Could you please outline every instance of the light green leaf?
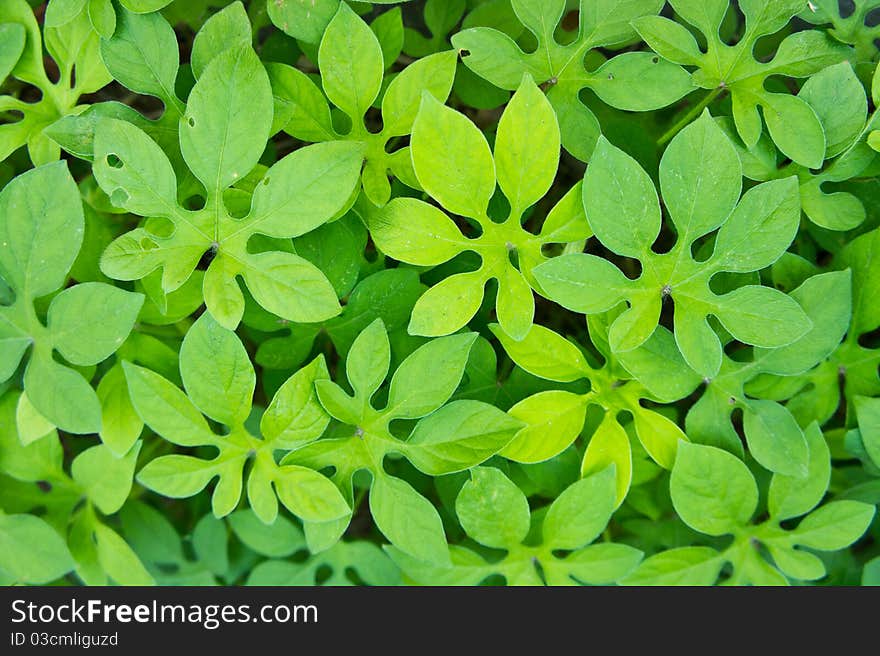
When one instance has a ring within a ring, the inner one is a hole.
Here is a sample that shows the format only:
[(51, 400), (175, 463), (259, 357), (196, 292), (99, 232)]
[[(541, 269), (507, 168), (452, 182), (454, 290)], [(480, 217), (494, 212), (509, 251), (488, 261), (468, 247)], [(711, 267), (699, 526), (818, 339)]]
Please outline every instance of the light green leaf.
[(120, 585), (150, 586), (155, 584), (154, 580), (130, 546), (113, 530), (101, 523), (97, 523), (94, 527), (94, 538), (99, 563), (109, 577)]
[(707, 586), (715, 584), (725, 560), (712, 548), (699, 546), (690, 546), (671, 549), (652, 556), (646, 559), (635, 572), (621, 581), (621, 585), (645, 586), (649, 585), (670, 586), (683, 585), (698, 586)]
[(632, 458), (632, 451), (628, 437), (622, 426), (617, 422), (612, 413), (606, 412), (604, 418), (590, 438), (581, 466), (581, 476), (587, 476), (604, 470), (613, 463), (616, 479), (616, 505), (620, 504), (626, 496), (631, 484), (633, 467)]
[(12, 583), (45, 584), (61, 577), (74, 568), (74, 562), (63, 539), (43, 520), (36, 516), (24, 514), (6, 515), (0, 514), (0, 570), (12, 577)]
[(383, 97), (382, 106), (383, 132), (391, 136), (404, 135), (410, 133), (418, 112), (423, 92), (427, 91), (440, 102), (444, 102), (450, 93), (455, 75), (455, 66), (457, 59), (456, 51), (448, 51), (430, 55), (415, 61), (407, 67), (391, 81)]
[(330, 420), (317, 399), (314, 384), (316, 380), (329, 380), (329, 374), (323, 357), (319, 356), (308, 365), (299, 370), (284, 382), (275, 394), (261, 419), (260, 427), (263, 438), (286, 448), (291, 448), (320, 437)]
[(144, 300), (143, 295), (125, 291), (106, 284), (93, 282), (76, 285), (65, 290), (53, 298), (48, 311), (47, 325), (52, 334), (54, 346), (69, 363), (83, 366), (96, 364), (106, 359), (120, 347), (130, 333)]
[(304, 521), (313, 522), (327, 522), (350, 515), (351, 510), (339, 490), (328, 478), (308, 468), (291, 465), (286, 465), (279, 468), (275, 476), (274, 481), (279, 500), (285, 507)]
[(834, 551), (846, 548), (861, 537), (870, 525), (875, 513), (873, 506), (858, 501), (845, 500), (832, 502), (820, 507), (802, 520), (792, 535), (798, 544), (822, 551)]
[(575, 441), (583, 428), (588, 404), (583, 397), (569, 392), (558, 390), (547, 390), (528, 397), (517, 403), (508, 411), (511, 416), (526, 424), (517, 433), (514, 438), (500, 453), (505, 457), (516, 462), (527, 463), (543, 462), (559, 454)]
[(415, 419), (422, 417), (435, 411), (451, 397), (461, 381), (472, 345), (477, 337), (477, 333), (465, 333), (432, 340), (417, 349), (402, 362), (395, 372), (390, 384), (389, 397), (386, 413), (391, 417)]
[(447, 564), (451, 561), (440, 516), (432, 504), (412, 488), (410, 484), (398, 478), (380, 474), (374, 480), (370, 489), (369, 500), (370, 510), (376, 525), (382, 533), (393, 545), (417, 559), (431, 563)]
[(414, 168), (420, 184), (426, 192), (450, 212), (481, 219), (486, 213), (489, 201), (495, 190), (496, 183), (494, 159), (484, 137), (477, 127), (463, 115), (445, 106), (428, 93), (424, 93), (412, 133), (411, 148)]
[(743, 418), (744, 428), (750, 452), (758, 463), (773, 472), (796, 477), (803, 477), (807, 475), (810, 452), (807, 442), (795, 419), (785, 407), (773, 401), (765, 400), (748, 400), (743, 409)]
[(554, 180), (559, 163), (560, 134), (553, 108), (530, 76), (526, 75), (504, 112), (498, 126), (494, 152), (498, 184), (511, 204), (513, 214), (518, 215), (542, 198), (546, 194)]
[(384, 66), (380, 43), (368, 26), (344, 3), (339, 3), (338, 10), (328, 25), (321, 42), (318, 55), (318, 62), (324, 90), (331, 102), (342, 110), (355, 122), (359, 122), (378, 96), (382, 82)]
[(679, 446), (670, 482), (670, 491), (676, 512), (688, 526), (708, 535), (722, 535), (735, 530), (749, 521), (757, 506), (758, 492), (754, 478), (742, 461), (729, 453), (714, 447), (682, 442)]
[(381, 319), (376, 319), (357, 336), (346, 358), (346, 375), (356, 395), (365, 404), (384, 382), (389, 370), (391, 358), (390, 345), (384, 324)]
[(157, 433), (170, 442), (183, 446), (195, 446), (212, 442), (215, 437), (201, 413), (181, 390), (160, 375), (150, 370), (124, 361), (123, 367), (132, 403), (139, 417)]
[(251, 25), (242, 2), (233, 2), (207, 19), (195, 36), (190, 57), (190, 61), (194, 77), (198, 79), (212, 59), (220, 53), (233, 47), (250, 46), (252, 36)]
[(582, 479), (566, 488), (552, 503), (544, 519), (543, 528), (544, 542), (556, 549), (577, 549), (593, 541), (605, 528), (616, 505), (616, 478), (615, 467), (608, 468)]
[(206, 312), (191, 327), (184, 338), (180, 352), (180, 367), (182, 379), (189, 398), (204, 414), (231, 427), (242, 424), (249, 414), (256, 381), (253, 367), (244, 346), (235, 334), (220, 325)]
[[(255, 52), (249, 46), (232, 48), (216, 56), (207, 67), (190, 93), (185, 114), (180, 122), (180, 145), (183, 156), (190, 169), (205, 186), (211, 196), (217, 197), (220, 191), (245, 177), (256, 165), (268, 140), (272, 119), (272, 94), (267, 74)], [(241, 125), (247, 125), (245, 132), (237, 128)]]
[(73, 461), (71, 467), (71, 476), (84, 490), (90, 501), (94, 503), (103, 514), (110, 515), (118, 511), (126, 501), (132, 486), (133, 475), (141, 445), (137, 442), (129, 452), (118, 458), (106, 445), (98, 445), (81, 452)]
[(464, 484), (455, 501), (455, 510), (461, 524), (467, 534), (476, 541), (486, 546), (503, 549), (517, 545), (525, 539), (530, 527), (530, 512), (527, 499), (519, 489), (498, 469), (487, 467), (476, 467), (470, 473), (470, 477)]
[(413, 464), (422, 471), (430, 475), (437, 476), (467, 469), (480, 464), (506, 446), (522, 426), (521, 422), (493, 406), (482, 402), (469, 400), (458, 400), (450, 403), (419, 421), (402, 450)]
[(188, 498), (202, 491), (218, 472), (211, 463), (194, 457), (181, 455), (168, 455), (153, 459), (138, 473), (137, 480), (140, 484), (164, 496), (172, 498)]
[(538, 377), (558, 382), (571, 382), (586, 377), (592, 371), (582, 353), (576, 345), (549, 329), (539, 325), (533, 325), (523, 339), (519, 341), (512, 339), (498, 324), (492, 324), (488, 327), (498, 339), (511, 359), (521, 368)]

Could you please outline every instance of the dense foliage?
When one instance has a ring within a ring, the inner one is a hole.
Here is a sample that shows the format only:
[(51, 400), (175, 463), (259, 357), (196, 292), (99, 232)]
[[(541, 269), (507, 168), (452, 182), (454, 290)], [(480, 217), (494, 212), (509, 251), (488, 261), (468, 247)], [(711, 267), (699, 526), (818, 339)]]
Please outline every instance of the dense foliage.
[(0, 582), (7, 584), (550, 584), (880, 584), (880, 258), (880, 0), (439, 0), (367, 3), (343, 0), (0, 0)]

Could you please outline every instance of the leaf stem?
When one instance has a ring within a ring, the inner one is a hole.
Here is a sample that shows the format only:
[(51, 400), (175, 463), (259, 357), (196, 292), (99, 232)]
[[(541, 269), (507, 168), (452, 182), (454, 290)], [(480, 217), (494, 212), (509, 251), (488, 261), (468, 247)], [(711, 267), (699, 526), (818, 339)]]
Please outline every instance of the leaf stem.
[(685, 127), (698, 117), (708, 105), (718, 97), (724, 89), (723, 87), (717, 87), (704, 97), (702, 101), (691, 109), (691, 110), (660, 137), (657, 141), (658, 146), (664, 145), (669, 141)]

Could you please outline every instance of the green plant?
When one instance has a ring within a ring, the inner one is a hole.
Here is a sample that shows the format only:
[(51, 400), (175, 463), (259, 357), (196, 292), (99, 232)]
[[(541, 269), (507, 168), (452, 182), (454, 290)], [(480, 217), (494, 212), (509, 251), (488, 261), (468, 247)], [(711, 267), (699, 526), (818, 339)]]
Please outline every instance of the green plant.
[(880, 142), (877, 1), (788, 0), (435, 0), (373, 3), (344, 0), (0, 0), (0, 583), (108, 585), (880, 585), (880, 304)]

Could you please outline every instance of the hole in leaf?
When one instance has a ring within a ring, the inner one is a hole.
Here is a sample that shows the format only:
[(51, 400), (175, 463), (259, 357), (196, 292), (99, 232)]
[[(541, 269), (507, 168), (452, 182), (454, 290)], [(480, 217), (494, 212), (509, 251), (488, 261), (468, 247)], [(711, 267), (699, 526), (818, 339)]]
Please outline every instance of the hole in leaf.
[(561, 22), (562, 29), (569, 32), (577, 30), (579, 27), (579, 10), (573, 10), (566, 13)]
[(166, 218), (160, 217), (151, 217), (145, 222), (144, 226), (145, 230), (156, 237), (161, 238), (169, 238), (175, 233), (175, 226), (173, 222)]
[(110, 201), (113, 206), (123, 208), (128, 201), (130, 197), (127, 191), (121, 188), (116, 188), (110, 195)]
[(184, 200), (183, 205), (186, 209), (193, 211), (197, 211), (202, 209), (205, 207), (206, 201), (205, 197), (198, 195), (193, 195)]
[(321, 585), (327, 581), (333, 574), (333, 570), (330, 566), (326, 564), (320, 565), (315, 572), (315, 580), (316, 584)]
[(385, 143), (384, 149), (387, 154), (391, 154), (410, 145), (410, 135), (406, 135), (398, 138), (391, 139)]
[(114, 153), (111, 153), (106, 156), (106, 161), (109, 166), (115, 169), (119, 169), (123, 168), (124, 164), (122, 160)]
[(24, 115), (23, 111), (12, 109), (10, 110), (6, 110), (3, 114), (3, 122), (6, 124), (11, 124), (16, 123), (24, 119)]
[(196, 126), (195, 125), (195, 121), (193, 117), (189, 117), (187, 121), (189, 126), (192, 127)]
[(482, 586), (493, 587), (497, 587), (506, 586), (506, 579), (503, 575), (499, 574), (491, 574), (481, 581), (479, 585)]
[(865, 16), (864, 23), (865, 27), (875, 27), (880, 25), (880, 7), (877, 7), (868, 12)]
[(209, 267), (214, 258), (216, 257), (217, 251), (215, 248), (210, 248), (203, 254), (199, 261), (196, 268), (202, 271), (206, 271)]
[(841, 17), (845, 19), (851, 16), (855, 12), (856, 6), (854, 0), (838, 0), (838, 11)]
[(149, 251), (157, 249), (159, 247), (157, 243), (152, 239), (148, 237), (142, 237), (139, 242), (140, 248), (144, 251)]
[(15, 292), (1, 276), (0, 279), (0, 306), (9, 306), (14, 305), (16, 296)]
[(461, 58), (465, 58), (471, 55), (470, 51), (466, 49), (459, 49), (459, 54)]
[(874, 349), (880, 344), (880, 328), (861, 334), (857, 340), (859, 345), (865, 348)]
[(356, 586), (367, 586), (368, 584), (359, 574), (354, 567), (348, 567), (345, 571), (345, 575), (346, 579)]
[(659, 63), (659, 57), (655, 56), (653, 57), (652, 58), (652, 63), (656, 64)]

